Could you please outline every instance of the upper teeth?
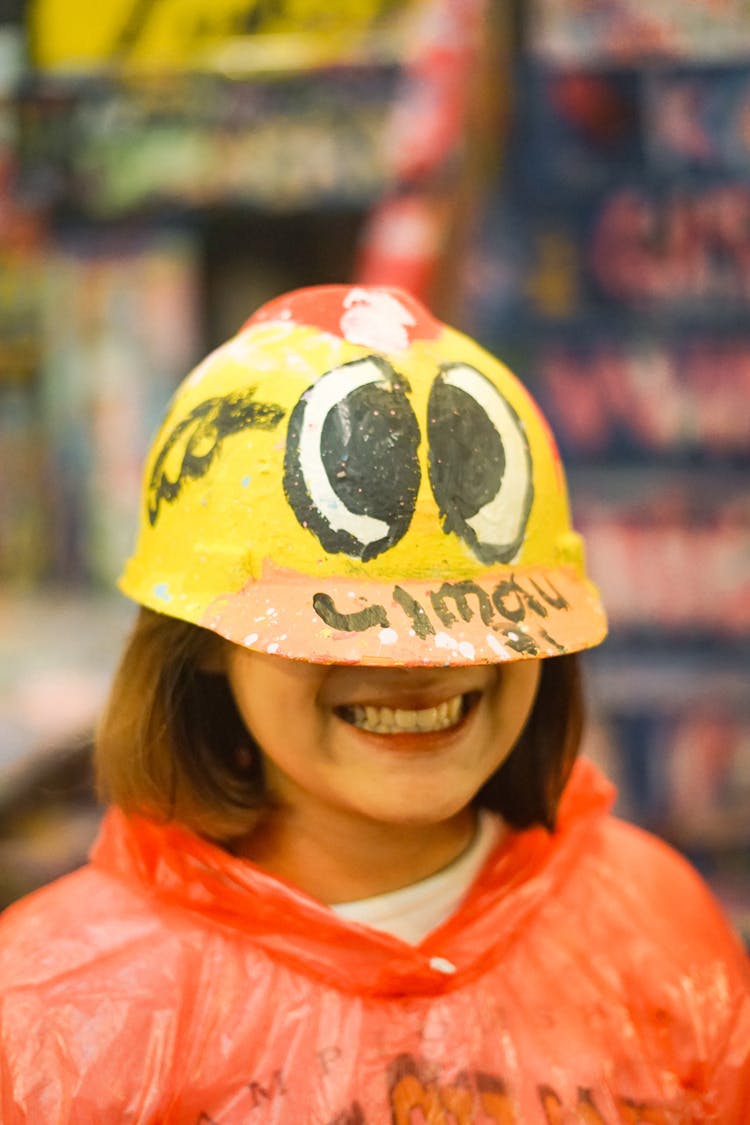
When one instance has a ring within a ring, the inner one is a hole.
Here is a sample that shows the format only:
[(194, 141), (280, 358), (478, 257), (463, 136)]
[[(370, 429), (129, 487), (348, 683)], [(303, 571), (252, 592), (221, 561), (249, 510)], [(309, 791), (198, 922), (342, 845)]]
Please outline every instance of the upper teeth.
[(443, 730), (455, 725), (459, 720), (462, 713), (463, 695), (458, 695), (433, 707), (417, 710), (395, 709), (384, 707), (355, 705), (350, 710), (351, 720), (354, 725), (365, 731), (382, 734), (417, 731), (421, 732)]

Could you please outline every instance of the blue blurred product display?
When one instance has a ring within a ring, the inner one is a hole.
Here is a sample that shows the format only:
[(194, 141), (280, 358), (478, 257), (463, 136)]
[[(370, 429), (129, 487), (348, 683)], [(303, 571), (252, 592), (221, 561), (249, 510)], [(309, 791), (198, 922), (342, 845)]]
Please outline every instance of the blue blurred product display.
[(514, 158), (508, 183), (523, 186), (524, 198), (533, 199), (535, 206), (542, 210), (564, 204), (569, 210), (583, 193), (587, 196), (618, 186), (643, 167), (646, 159), (642, 78), (637, 70), (623, 67), (616, 70), (594, 69), (575, 69), (541, 65), (522, 57), (518, 63), (518, 103), (521, 108), (512, 140)]
[(747, 861), (750, 848), (750, 701), (747, 695), (747, 656), (719, 643), (712, 651), (697, 641), (667, 650), (659, 643), (651, 649), (644, 637), (637, 657), (625, 644), (604, 658), (591, 661), (591, 694), (595, 717), (588, 750), (604, 764), (619, 790), (619, 813), (674, 843), (699, 868), (721, 898), (740, 932), (750, 943), (750, 880)]
[(656, 169), (667, 175), (683, 175), (704, 172), (746, 177), (750, 172), (750, 71), (746, 66), (687, 67), (652, 70), (643, 75), (643, 103), (649, 163)]
[(468, 328), (522, 371), (549, 418), (569, 470), (575, 522), (586, 538), (589, 564), (611, 614), (613, 634), (601, 652), (588, 656), (594, 721), (588, 747), (619, 784), (621, 812), (678, 845), (704, 871), (745, 936), (750, 940), (750, 710), (746, 687), (750, 653), (750, 490), (750, 332), (750, 60), (708, 49), (702, 59), (695, 38), (671, 59), (612, 49), (612, 10), (636, 12), (626, 4), (586, 6), (589, 55), (574, 52), (584, 25), (537, 20), (518, 66), (516, 109), (502, 180), (488, 202), (465, 271), (465, 317)]
[(570, 473), (576, 522), (586, 539), (589, 561), (606, 588), (606, 600), (617, 643), (618, 634), (647, 634), (678, 650), (689, 640), (705, 655), (726, 650), (743, 653), (750, 631), (750, 598), (748, 594), (747, 560), (750, 543), (745, 473), (713, 470), (614, 468), (595, 469), (589, 466)]
[(668, 0), (652, 0), (646, 7), (638, 0), (529, 0), (530, 49), (536, 57), (546, 62), (574, 66), (614, 66), (630, 63), (641, 65), (678, 59), (694, 61), (744, 59), (750, 54), (750, 31), (745, 6), (737, 3), (717, 3), (713, 0), (695, 0), (689, 4)]
[(534, 354), (535, 389), (553, 422), (558, 441), (569, 459), (582, 461), (603, 455), (612, 460), (652, 459), (662, 463), (721, 467), (746, 463), (748, 451), (747, 403), (750, 392), (750, 335), (735, 333), (648, 332), (602, 331), (599, 323), (590, 322), (577, 326), (577, 332), (558, 333), (554, 340), (541, 342)]
[[(672, 186), (656, 180), (637, 182), (632, 180), (565, 202), (564, 193), (533, 207), (533, 190), (527, 195), (523, 180), (495, 202), (495, 213), (488, 216), (487, 239), (475, 259), (476, 279), (469, 282), (470, 292), (477, 295), (479, 321), (490, 319), (494, 330), (515, 324), (520, 315), (527, 324), (539, 322), (561, 326), (595, 320), (626, 329), (630, 338), (653, 327), (664, 333), (671, 327), (694, 335), (699, 327), (710, 337), (744, 327), (750, 301), (750, 186), (724, 176), (703, 182), (680, 181)], [(499, 271), (492, 259), (507, 244), (507, 259)]]

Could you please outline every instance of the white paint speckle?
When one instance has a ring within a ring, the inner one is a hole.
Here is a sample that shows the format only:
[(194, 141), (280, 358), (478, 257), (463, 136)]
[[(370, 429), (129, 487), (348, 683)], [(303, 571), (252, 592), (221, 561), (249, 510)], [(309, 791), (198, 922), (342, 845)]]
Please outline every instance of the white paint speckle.
[(462, 656), (469, 660), (473, 660), (475, 657), (475, 649), (474, 645), (467, 641), (459, 642), (458, 649)]
[(267, 651), (269, 654), (273, 654), (277, 653), (279, 648), (279, 643), (273, 642), (267, 646)]
[(489, 633), (486, 636), (486, 641), (488, 646), (500, 659), (505, 660), (510, 659), (511, 655), (509, 649), (501, 644), (493, 634)]
[(379, 637), (381, 644), (390, 645), (395, 644), (398, 640), (398, 633), (393, 629), (389, 627), (380, 630)]
[(446, 633), (442, 632), (436, 632), (434, 639), (434, 643), (437, 648), (453, 650), (457, 649), (457, 644), (455, 640)]
[(257, 642), (258, 638), (258, 633), (251, 633), (244, 638), (243, 643), (246, 646), (251, 646)]
[(341, 333), (347, 341), (387, 352), (407, 350), (409, 346), (408, 328), (416, 323), (412, 313), (394, 296), (386, 292), (352, 288), (343, 301), (346, 310), (341, 319)]

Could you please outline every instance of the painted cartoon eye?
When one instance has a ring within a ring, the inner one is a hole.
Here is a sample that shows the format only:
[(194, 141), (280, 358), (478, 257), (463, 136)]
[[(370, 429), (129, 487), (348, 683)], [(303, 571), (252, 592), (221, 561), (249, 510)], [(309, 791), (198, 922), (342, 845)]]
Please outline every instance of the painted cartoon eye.
[(413, 514), (421, 476), (417, 454), (420, 437), (417, 421), (406, 396), (408, 382), (379, 357), (370, 356), (332, 369), (303, 394), (290, 417), (285, 457), (284, 490), (299, 522), (314, 533), (328, 553), (343, 553), (366, 561), (393, 546), (407, 531)]
[(431, 389), (428, 408), (429, 470), (430, 483), (443, 520), (444, 530), (458, 535), (485, 564), (512, 561), (521, 547), (533, 498), (532, 463), (527, 439), (521, 421), (513, 408), (488, 379), (467, 363), (444, 364)]

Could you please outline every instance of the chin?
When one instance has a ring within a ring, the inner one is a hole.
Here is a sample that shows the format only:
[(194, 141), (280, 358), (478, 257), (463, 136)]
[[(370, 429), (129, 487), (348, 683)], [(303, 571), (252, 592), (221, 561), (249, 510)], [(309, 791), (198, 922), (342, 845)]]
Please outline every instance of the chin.
[(362, 811), (371, 819), (386, 825), (414, 828), (438, 825), (452, 820), (464, 813), (472, 804), (474, 797), (473, 793), (464, 801), (455, 799), (441, 802), (415, 800), (413, 794), (409, 794), (409, 799), (387, 804), (381, 804)]

